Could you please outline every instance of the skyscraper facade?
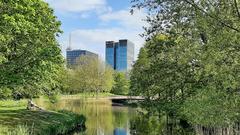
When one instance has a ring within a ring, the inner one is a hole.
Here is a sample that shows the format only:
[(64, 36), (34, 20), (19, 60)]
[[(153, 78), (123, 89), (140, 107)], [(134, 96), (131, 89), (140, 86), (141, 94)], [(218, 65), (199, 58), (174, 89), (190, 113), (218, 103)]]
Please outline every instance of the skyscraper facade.
[(128, 40), (126, 39), (122, 39), (124, 40), (119, 40), (119, 42), (109, 41), (106, 42), (106, 62), (114, 69), (118, 71), (126, 71), (131, 70), (134, 59), (134, 44)]
[(106, 44), (106, 51), (105, 49), (106, 54), (105, 52), (106, 61), (114, 70), (115, 68), (115, 53), (116, 49), (115, 51), (115, 45), (114, 41), (107, 41)]
[(98, 55), (89, 51), (85, 50), (73, 50), (69, 49), (66, 51), (67, 63), (67, 67), (70, 67), (76, 64), (76, 62), (77, 58), (78, 58), (84, 55), (96, 57), (98, 57)]

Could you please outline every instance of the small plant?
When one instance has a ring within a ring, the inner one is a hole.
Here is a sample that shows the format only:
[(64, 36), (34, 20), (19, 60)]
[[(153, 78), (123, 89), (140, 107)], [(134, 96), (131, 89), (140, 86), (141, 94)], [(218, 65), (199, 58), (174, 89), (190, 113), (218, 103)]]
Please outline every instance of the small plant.
[(12, 132), (14, 133), (10, 135), (30, 135), (31, 133), (28, 127), (26, 126), (20, 125), (16, 127), (18, 128), (14, 129), (16, 130)]

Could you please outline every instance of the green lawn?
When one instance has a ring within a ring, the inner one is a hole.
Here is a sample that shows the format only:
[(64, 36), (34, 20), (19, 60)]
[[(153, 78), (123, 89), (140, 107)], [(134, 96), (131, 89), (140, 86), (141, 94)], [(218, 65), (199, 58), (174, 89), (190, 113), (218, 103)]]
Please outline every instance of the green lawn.
[(27, 102), (26, 100), (22, 100), (20, 101), (0, 101), (0, 135), (12, 132), (12, 134), (16, 135), (16, 133), (13, 132), (18, 132), (20, 135), (19, 131), (15, 131), (16, 129), (21, 130), (27, 130), (27, 132), (31, 132), (34, 134), (38, 134), (51, 135), (65, 133), (75, 128), (76, 126), (81, 124), (81, 125), (85, 124), (85, 117), (81, 115), (79, 115), (64, 111), (57, 112), (43, 111), (30, 111), (26, 109), (25, 110)]

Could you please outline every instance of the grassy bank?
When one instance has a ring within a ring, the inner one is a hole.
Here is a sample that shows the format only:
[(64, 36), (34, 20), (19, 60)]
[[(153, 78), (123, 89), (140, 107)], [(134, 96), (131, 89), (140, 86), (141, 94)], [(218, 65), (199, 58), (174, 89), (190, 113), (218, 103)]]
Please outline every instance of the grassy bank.
[(61, 97), (70, 97), (68, 96), (72, 97), (71, 96), (77, 97), (90, 98), (95, 98), (96, 97), (101, 98), (113, 96), (117, 96), (115, 94), (109, 93), (97, 93), (99, 94), (92, 92), (86, 92), (84, 93), (80, 93), (72, 95), (64, 95)]
[(27, 102), (26, 100), (22, 100), (20, 101), (0, 101), (0, 135), (4, 134), (9, 135), (27, 135), (32, 134), (47, 135), (64, 134), (75, 129), (77, 126), (79, 127), (85, 124), (85, 117), (81, 115), (74, 114), (70, 112), (64, 111), (55, 112), (49, 111), (30, 111), (25, 109), (26, 107)]

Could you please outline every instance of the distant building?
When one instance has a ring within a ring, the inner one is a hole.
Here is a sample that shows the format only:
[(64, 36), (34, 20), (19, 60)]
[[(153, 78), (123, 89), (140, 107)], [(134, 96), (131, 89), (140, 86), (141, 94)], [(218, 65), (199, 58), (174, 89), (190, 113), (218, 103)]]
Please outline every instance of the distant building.
[(105, 56), (106, 58), (105, 59), (108, 64), (114, 69), (116, 68), (116, 63), (115, 65), (116, 58), (116, 54), (115, 45), (114, 41), (106, 41), (106, 45)]
[(71, 66), (76, 64), (76, 62), (77, 58), (78, 58), (85, 55), (85, 56), (89, 56), (98, 57), (98, 55), (89, 51), (85, 50), (75, 50), (67, 49), (66, 52), (67, 63), (67, 67), (71, 67)]
[(118, 71), (127, 71), (131, 69), (133, 64), (134, 58), (134, 44), (128, 40), (126, 39), (122, 39), (124, 40), (119, 40), (119, 42), (110, 41), (106, 41), (106, 58), (105, 58), (107, 63), (114, 69)]

